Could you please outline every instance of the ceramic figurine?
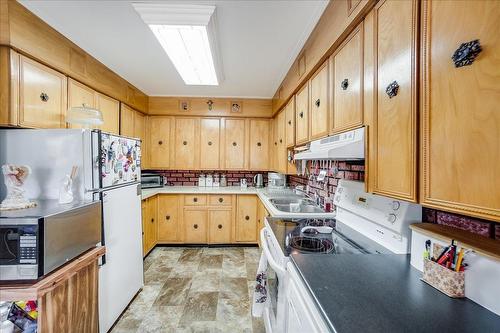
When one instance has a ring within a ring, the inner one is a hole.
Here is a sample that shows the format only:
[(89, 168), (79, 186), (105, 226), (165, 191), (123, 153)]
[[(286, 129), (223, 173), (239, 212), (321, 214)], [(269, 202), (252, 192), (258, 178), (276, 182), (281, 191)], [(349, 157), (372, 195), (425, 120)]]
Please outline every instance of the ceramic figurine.
[(27, 178), (31, 174), (31, 170), (29, 166), (6, 164), (2, 166), (2, 170), (7, 191), (7, 195), (0, 205), (0, 210), (5, 210), (29, 208), (36, 206), (36, 203), (27, 199), (24, 195), (25, 191), (23, 187)]

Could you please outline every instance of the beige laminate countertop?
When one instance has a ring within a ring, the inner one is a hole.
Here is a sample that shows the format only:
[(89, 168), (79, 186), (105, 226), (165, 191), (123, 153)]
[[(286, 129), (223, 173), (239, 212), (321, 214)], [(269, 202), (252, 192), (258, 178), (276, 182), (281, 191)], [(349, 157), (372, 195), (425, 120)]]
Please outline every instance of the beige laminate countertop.
[(218, 187), (178, 186), (164, 186), (166, 187), (147, 189), (142, 190), (142, 198), (143, 200), (158, 194), (234, 194), (238, 195), (247, 194), (253, 194), (257, 195), (272, 217), (287, 218), (335, 218), (335, 212), (329, 213), (290, 213), (279, 211), (270, 203), (269, 199), (273, 197), (277, 197), (294, 196), (293, 191), (290, 189), (288, 194), (271, 194), (267, 188), (258, 188), (252, 187), (242, 188), (238, 186)]

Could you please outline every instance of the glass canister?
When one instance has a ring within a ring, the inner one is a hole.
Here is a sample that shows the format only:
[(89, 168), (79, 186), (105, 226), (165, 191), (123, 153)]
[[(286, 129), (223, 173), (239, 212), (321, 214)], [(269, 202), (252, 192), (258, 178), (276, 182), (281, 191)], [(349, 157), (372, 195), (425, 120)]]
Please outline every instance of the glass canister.
[(225, 174), (222, 174), (221, 177), (220, 182), (220, 186), (223, 187), (227, 187), (227, 179)]
[(205, 187), (206, 185), (206, 178), (204, 174), (200, 174), (198, 180), (198, 186), (201, 187)]

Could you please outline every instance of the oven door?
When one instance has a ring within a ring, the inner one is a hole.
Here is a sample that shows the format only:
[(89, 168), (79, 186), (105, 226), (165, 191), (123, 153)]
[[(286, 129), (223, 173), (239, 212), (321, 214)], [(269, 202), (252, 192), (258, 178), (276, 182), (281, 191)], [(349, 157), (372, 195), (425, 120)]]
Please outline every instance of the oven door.
[(286, 293), (285, 290), (284, 285), (286, 278), (286, 274), (284, 258), (275, 258), (271, 249), (274, 245), (272, 243), (272, 238), (267, 229), (263, 228), (261, 231), (261, 235), (262, 255), (266, 257), (268, 263), (267, 270), (267, 283), (268, 301), (264, 310), (263, 317), (266, 329), (266, 332), (282, 332), (284, 320), (285, 298)]

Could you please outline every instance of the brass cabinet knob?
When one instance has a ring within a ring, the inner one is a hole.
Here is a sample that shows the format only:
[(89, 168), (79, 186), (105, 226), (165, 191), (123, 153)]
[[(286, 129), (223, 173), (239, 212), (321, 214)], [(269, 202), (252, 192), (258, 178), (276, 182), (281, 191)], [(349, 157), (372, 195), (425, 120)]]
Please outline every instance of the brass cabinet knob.
[(247, 220), (247, 221), (251, 218), (248, 216), (249, 215), (245, 216), (245, 220)]
[(154, 221), (154, 218), (151, 218), (151, 223), (155, 222)]
[(319, 107), (320, 105), (320, 99), (317, 99), (315, 102), (316, 107)]
[(162, 145), (163, 143), (163, 141), (161, 140), (157, 142), (159, 143), (157, 144)]
[(170, 215), (166, 215), (166, 220), (170, 220)]
[(192, 201), (197, 202), (198, 200), (198, 198), (196, 197), (192, 199), (194, 200)]
[(283, 142), (282, 139), (279, 139), (279, 142), (282, 143)]
[(292, 125), (292, 121), (290, 119), (288, 122), (288, 125)]
[(221, 196), (218, 200), (221, 204), (224, 200)]
[(303, 118), (304, 116), (304, 112), (300, 112), (299, 115), (300, 118)]
[(342, 90), (347, 90), (349, 83), (348, 79), (347, 78), (345, 79), (341, 82), (341, 86)]
[(187, 145), (187, 141), (183, 141), (183, 145)]
[(262, 145), (261, 142), (257, 142), (257, 146), (261, 147), (260, 146)]
[(195, 229), (199, 228), (198, 227), (198, 224), (194, 224), (193, 227)]
[(209, 140), (208, 145), (211, 146), (212, 144), (211, 140), (210, 142)]
[(237, 146), (237, 143), (235, 142), (232, 143), (233, 146)]
[(220, 224), (218, 225), (218, 229), (222, 229), (223, 226)]

